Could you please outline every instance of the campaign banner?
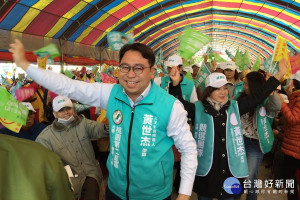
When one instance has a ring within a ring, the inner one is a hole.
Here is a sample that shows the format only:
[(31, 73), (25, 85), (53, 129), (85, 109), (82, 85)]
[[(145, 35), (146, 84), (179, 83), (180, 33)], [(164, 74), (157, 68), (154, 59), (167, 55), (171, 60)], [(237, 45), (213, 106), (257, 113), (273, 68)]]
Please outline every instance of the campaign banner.
[(117, 83), (117, 79), (114, 78), (102, 72), (100, 73), (102, 80), (102, 82), (105, 83)]
[(119, 51), (125, 44), (132, 44), (134, 41), (133, 37), (133, 33), (125, 34), (120, 32), (114, 31), (110, 31), (112, 32), (107, 33), (107, 37), (108, 43), (111, 48), (111, 50), (115, 51)]
[(22, 125), (21, 123), (14, 122), (9, 120), (3, 119), (5, 118), (0, 117), (0, 123), (5, 127), (10, 130), (14, 132), (19, 133), (20, 129), (21, 129)]
[(26, 125), (26, 122), (29, 110), (22, 104), (13, 97), (8, 91), (3, 88), (0, 88), (0, 108), (1, 112), (0, 113), (0, 117), (7, 120), (19, 123), (23, 125)]
[[(272, 59), (273, 63), (274, 61), (278, 62), (283, 58), (287, 61), (288, 69), (286, 73), (281, 80), (288, 79), (292, 73), (291, 65), (290, 63), (289, 54), (288, 52), (286, 39), (280, 36), (277, 36), (277, 37), (273, 53), (273, 57)], [(271, 71), (277, 71), (278, 68), (277, 65), (274, 65), (274, 70)]]
[(37, 59), (37, 64), (39, 68), (46, 69), (47, 59), (48, 61), (49, 55), (47, 55), (44, 57), (43, 58), (38, 56)]
[(293, 74), (295, 74), (299, 69), (300, 71), (300, 54), (297, 54), (291, 57), (290, 58), (290, 62), (292, 73)]
[(22, 87), (22, 88), (15, 90), (15, 95), (17, 100), (21, 102), (26, 100), (33, 96), (35, 92), (35, 89), (32, 87)]

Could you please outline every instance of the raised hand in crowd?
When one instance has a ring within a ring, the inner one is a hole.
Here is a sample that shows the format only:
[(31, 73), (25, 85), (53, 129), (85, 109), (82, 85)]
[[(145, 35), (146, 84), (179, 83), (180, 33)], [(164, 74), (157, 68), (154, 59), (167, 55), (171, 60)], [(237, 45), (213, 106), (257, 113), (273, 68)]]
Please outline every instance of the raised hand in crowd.
[(25, 54), (24, 45), (17, 39), (15, 39), (14, 43), (12, 43), (10, 44), (10, 48), (9, 50), (12, 54), (14, 61), (18, 67), (21, 67), (25, 72), (30, 63), (26, 58)]

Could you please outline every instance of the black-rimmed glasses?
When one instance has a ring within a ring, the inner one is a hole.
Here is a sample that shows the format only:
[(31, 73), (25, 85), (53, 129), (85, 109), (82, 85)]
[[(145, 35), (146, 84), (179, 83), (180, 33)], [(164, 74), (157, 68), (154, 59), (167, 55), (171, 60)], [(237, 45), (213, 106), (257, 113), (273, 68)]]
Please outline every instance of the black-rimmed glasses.
[(132, 69), (135, 74), (138, 75), (144, 72), (142, 71), (146, 68), (151, 68), (149, 67), (144, 67), (143, 65), (139, 64), (135, 64), (134, 66), (130, 66), (127, 64), (122, 64), (119, 66), (119, 70), (124, 73), (127, 73)]

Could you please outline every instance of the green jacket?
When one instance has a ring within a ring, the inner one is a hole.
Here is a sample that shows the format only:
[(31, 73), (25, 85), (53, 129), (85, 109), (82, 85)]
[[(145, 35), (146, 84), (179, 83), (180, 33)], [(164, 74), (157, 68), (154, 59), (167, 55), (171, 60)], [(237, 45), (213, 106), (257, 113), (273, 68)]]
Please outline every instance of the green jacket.
[(0, 199), (3, 200), (75, 200), (67, 175), (60, 158), (54, 153), (45, 148), (41, 145), (35, 142), (28, 140), (2, 134), (0, 134), (0, 185)]

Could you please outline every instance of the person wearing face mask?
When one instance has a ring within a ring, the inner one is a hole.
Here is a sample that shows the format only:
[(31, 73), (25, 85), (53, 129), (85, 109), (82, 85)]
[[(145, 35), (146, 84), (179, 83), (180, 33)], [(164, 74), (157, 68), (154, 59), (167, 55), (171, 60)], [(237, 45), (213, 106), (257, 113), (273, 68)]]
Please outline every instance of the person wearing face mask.
[(86, 200), (99, 200), (99, 189), (102, 179), (102, 174), (99, 163), (95, 158), (94, 151), (90, 140), (99, 138), (108, 137), (108, 133), (104, 124), (87, 119), (81, 116), (77, 116), (74, 111), (72, 102), (69, 98), (62, 96), (58, 96), (53, 99), (53, 112), (55, 119), (53, 123), (49, 126), (37, 137), (36, 141), (52, 151), (59, 155), (65, 165), (72, 184), (74, 189), (74, 194), (77, 199), (82, 197)]
[(270, 79), (256, 91), (242, 98), (237, 101), (228, 99), (228, 82), (224, 74), (215, 72), (209, 75), (205, 81), (205, 89), (200, 100), (194, 104), (184, 100), (181, 93), (181, 88), (178, 86), (180, 81), (179, 72), (175, 70), (170, 74), (173, 84), (170, 88), (170, 93), (177, 98), (183, 103), (185, 108), (188, 113), (188, 117), (191, 118), (194, 127), (193, 134), (197, 144), (198, 165), (193, 190), (198, 194), (198, 200), (210, 200), (214, 198), (225, 200), (232, 200), (239, 197), (242, 190), (243, 179), (249, 175), (240, 116), (259, 105), (279, 85), (279, 81), (285, 73), (287, 69), (285, 60), (281, 60), (279, 66), (278, 73)]

